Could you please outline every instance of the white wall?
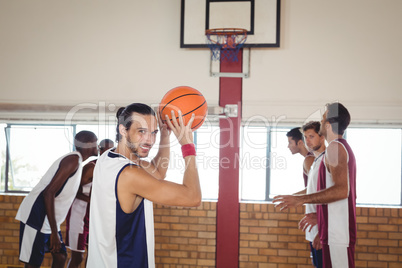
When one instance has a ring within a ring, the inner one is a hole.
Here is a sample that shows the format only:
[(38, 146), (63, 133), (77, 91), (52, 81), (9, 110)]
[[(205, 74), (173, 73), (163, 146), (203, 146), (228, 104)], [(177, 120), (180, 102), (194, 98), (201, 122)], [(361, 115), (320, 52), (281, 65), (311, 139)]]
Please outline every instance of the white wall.
[[(144, 1), (122, 0), (117, 1), (91, 0), (56, 1), (48, 0), (23, 1), (0, 0), (0, 103), (75, 105), (86, 102), (124, 105), (133, 102), (158, 103), (166, 91), (178, 85), (190, 85), (202, 91), (210, 106), (218, 103), (219, 79), (209, 77), (209, 51), (205, 49), (179, 49), (180, 27), (180, 0), (150, 0)], [(289, 121), (304, 121), (326, 103), (339, 100), (350, 109), (353, 119), (360, 122), (393, 122), (402, 123), (402, 0), (282, 0), (281, 48), (251, 49), (251, 77), (243, 80), (244, 103), (243, 114), (247, 118), (259, 115), (269, 118), (282, 116)]]
[(402, 113), (402, 1), (396, 0), (334, 0), (330, 1), (314, 0), (293, 1), (285, 0), (282, 4), (281, 48), (276, 50), (254, 51), (252, 55), (252, 78), (244, 81), (244, 98), (247, 114), (270, 113), (277, 116), (284, 115), (290, 118), (306, 118), (326, 103), (338, 100), (350, 108), (352, 119), (363, 121), (379, 120), (384, 121), (402, 120)]

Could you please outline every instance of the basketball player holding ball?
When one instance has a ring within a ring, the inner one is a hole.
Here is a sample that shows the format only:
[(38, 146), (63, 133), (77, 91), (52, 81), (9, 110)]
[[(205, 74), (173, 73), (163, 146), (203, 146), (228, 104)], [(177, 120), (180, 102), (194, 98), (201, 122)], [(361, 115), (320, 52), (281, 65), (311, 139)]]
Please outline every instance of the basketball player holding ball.
[[(134, 103), (120, 109), (117, 113), (117, 148), (106, 151), (98, 160), (94, 172), (92, 194), (91, 199), (88, 267), (155, 267), (154, 258), (154, 244), (153, 209), (152, 202), (173, 206), (196, 207), (201, 204), (201, 192), (195, 156), (196, 154), (191, 127), (195, 119), (194, 113), (185, 123), (181, 111), (172, 111), (170, 121), (165, 114), (166, 124), (162, 123), (157, 117), (153, 109), (146, 104)], [(170, 132), (173, 132), (181, 146), (185, 165), (182, 185), (164, 180), (167, 170), (170, 151)], [(147, 162), (141, 158), (147, 157), (150, 150), (155, 143), (156, 135), (160, 131), (160, 144), (158, 153), (151, 162)]]

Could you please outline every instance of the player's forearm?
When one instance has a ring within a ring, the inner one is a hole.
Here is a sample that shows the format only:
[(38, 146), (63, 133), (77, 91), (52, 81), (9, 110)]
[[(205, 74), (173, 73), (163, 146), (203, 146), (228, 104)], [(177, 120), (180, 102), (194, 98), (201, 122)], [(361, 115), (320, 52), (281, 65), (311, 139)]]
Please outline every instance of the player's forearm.
[(345, 190), (343, 186), (339, 186), (335, 185), (326, 189), (312, 194), (304, 195), (300, 196), (301, 199), (302, 197), (303, 204), (307, 203), (312, 204), (325, 204), (335, 202), (344, 199), (348, 197), (347, 193), (347, 191), (345, 195)]
[(189, 201), (189, 206), (199, 206), (201, 203), (202, 196), (201, 191), (198, 172), (196, 164), (196, 157), (192, 155), (190, 156), (185, 157), (185, 161), (186, 169), (184, 173), (183, 184), (188, 189), (187, 194)]
[(54, 194), (50, 193), (45, 190), (44, 194), (43, 192), (45, 207), (46, 213), (52, 233), (56, 233), (58, 232), (57, 225), (55, 217), (55, 210), (54, 206), (55, 198)]
[(167, 137), (161, 137), (159, 148), (157, 155), (152, 159), (152, 163), (155, 167), (162, 178), (165, 178), (168, 169), (170, 158), (170, 141), (169, 136), (165, 136)]

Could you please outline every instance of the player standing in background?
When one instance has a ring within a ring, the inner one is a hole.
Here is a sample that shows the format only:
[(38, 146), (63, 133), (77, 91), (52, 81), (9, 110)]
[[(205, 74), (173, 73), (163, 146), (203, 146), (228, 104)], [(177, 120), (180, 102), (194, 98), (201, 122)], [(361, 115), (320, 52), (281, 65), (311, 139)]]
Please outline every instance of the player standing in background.
[(114, 147), (114, 142), (110, 139), (103, 139), (99, 144), (99, 156), (101, 156), (105, 151)]
[(313, 163), (315, 158), (313, 154), (313, 153), (308, 150), (307, 149), (303, 141), (303, 136), (299, 127), (291, 129), (287, 134), (286, 134), (288, 138), (288, 147), (291, 152), (293, 155), (299, 153), (304, 157), (303, 166), (303, 172), (304, 186), (306, 187), (307, 185), (308, 173), (312, 164)]
[[(88, 242), (89, 224), (90, 194), (92, 185), (93, 173), (96, 161), (96, 159), (86, 164), (83, 168), (80, 186), (75, 199), (67, 215), (66, 222), (66, 247), (71, 250), (71, 257), (67, 266), (69, 268), (77, 268), (81, 265)], [(107, 150), (114, 147), (114, 142), (109, 139), (104, 139), (99, 144), (99, 155), (101, 155)]]
[[(309, 194), (317, 192), (319, 167), (324, 156), (325, 150), (326, 149), (324, 136), (320, 135), (320, 122), (316, 121), (312, 121), (302, 126), (303, 133), (306, 146), (314, 153), (315, 159), (308, 175), (308, 181), (305, 194)], [(305, 217), (300, 221), (299, 226), (306, 234), (306, 239), (309, 243), (313, 265), (317, 268), (322, 268), (322, 248), (319, 237), (317, 224), (311, 225), (307, 222), (307, 219), (315, 219), (316, 224), (317, 214), (316, 204), (306, 204)]]
[(16, 215), (16, 219), (20, 221), (20, 254), (19, 258), (21, 262), (25, 263), (25, 267), (40, 267), (43, 261), (45, 252), (51, 252), (53, 260), (52, 267), (64, 267), (67, 255), (60, 230), (60, 226), (64, 221), (78, 190), (80, 183), (82, 168), (82, 162), (92, 156), (97, 156), (97, 138), (95, 134), (89, 131), (82, 131), (77, 133), (74, 139), (75, 151), (61, 157), (55, 161), (39, 182), (23, 200)]
[(323, 249), (323, 261), (324, 267), (343, 268), (355, 268), (354, 256), (357, 232), (356, 221), (356, 162), (355, 157), (351, 148), (343, 137), (344, 132), (350, 123), (350, 115), (346, 107), (339, 103), (326, 104), (326, 110), (322, 118), (320, 132), (326, 139), (328, 144), (324, 158), (319, 167), (318, 188), (318, 193), (295, 196), (288, 195), (276, 196), (273, 201), (278, 203), (276, 206), (281, 208), (281, 210), (293, 207), (297, 207), (308, 203), (317, 204), (317, 220), (320, 238)]

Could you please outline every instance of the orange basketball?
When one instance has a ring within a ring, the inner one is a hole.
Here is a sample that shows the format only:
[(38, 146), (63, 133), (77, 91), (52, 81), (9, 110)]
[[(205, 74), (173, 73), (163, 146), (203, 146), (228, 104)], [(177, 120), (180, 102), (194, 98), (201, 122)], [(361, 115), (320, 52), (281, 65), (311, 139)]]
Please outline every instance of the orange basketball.
[(165, 115), (167, 115), (171, 121), (172, 117), (171, 111), (174, 110), (177, 117), (179, 109), (182, 113), (185, 125), (190, 119), (193, 113), (195, 114), (195, 119), (191, 127), (193, 131), (199, 128), (204, 122), (206, 118), (208, 109), (206, 101), (203, 95), (197, 90), (191, 87), (185, 86), (181, 86), (174, 88), (167, 92), (162, 99), (159, 106), (159, 113), (163, 122), (165, 123)]

